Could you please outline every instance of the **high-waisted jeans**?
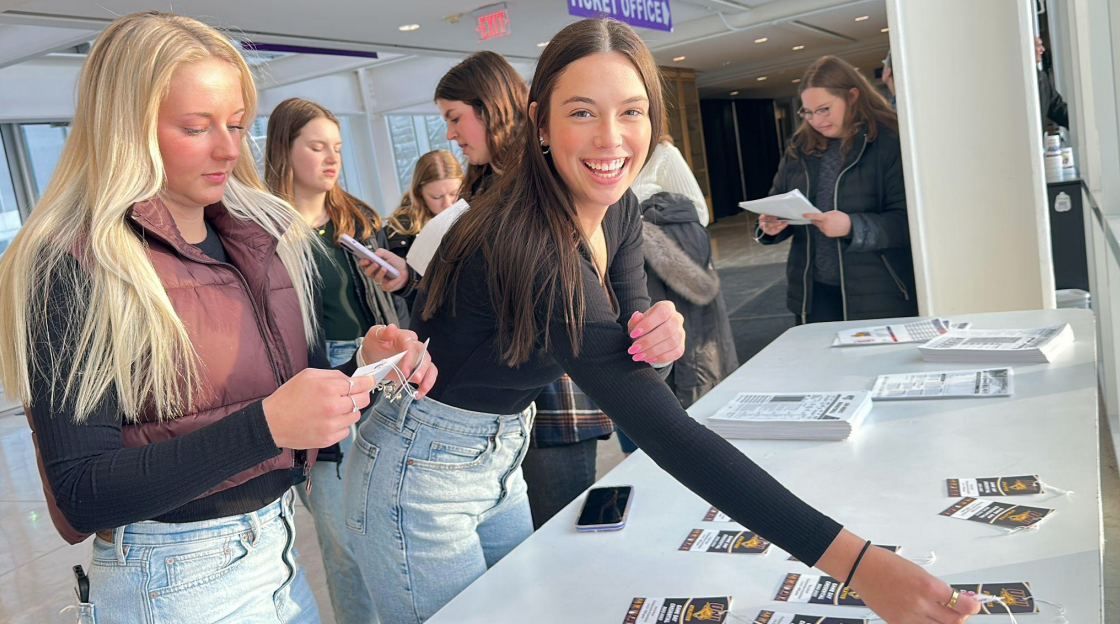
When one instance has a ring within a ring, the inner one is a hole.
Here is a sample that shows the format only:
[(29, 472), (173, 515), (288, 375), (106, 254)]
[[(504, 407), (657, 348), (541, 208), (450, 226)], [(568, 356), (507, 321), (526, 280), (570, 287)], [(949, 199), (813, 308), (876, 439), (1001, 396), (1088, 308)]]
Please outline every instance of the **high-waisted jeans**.
[(279, 499), (252, 513), (190, 523), (137, 522), (115, 529), (112, 543), (95, 537), (89, 574), (90, 585), (89, 602), (78, 605), (78, 624), (141, 623), (211, 624), (221, 622), (259, 624), (318, 624), (320, 616), (303, 568), (296, 561), (292, 490)]
[(346, 522), (354, 552), (363, 567), (363, 576), (372, 595), (382, 624), (417, 624), (425, 621), (532, 532), (532, 520), (520, 465), (527, 450), (534, 408), (517, 414), (497, 415), (460, 409), (426, 398), (415, 402), (407, 394), (390, 397), (380, 393), (344, 464)]

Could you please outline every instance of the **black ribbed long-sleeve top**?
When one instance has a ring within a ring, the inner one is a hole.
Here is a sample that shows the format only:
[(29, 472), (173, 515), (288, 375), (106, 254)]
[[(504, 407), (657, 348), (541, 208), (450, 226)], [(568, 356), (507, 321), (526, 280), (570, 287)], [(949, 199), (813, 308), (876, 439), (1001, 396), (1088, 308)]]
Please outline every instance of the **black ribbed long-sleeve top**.
[(465, 261), (456, 283), (453, 314), (448, 304), (428, 321), (419, 316), (427, 294), (420, 292), (410, 325), (422, 339), (431, 338), (430, 353), (440, 372), (430, 397), (455, 407), (494, 414), (515, 413), (527, 408), (542, 388), (566, 372), (653, 460), (680, 482), (737, 521), (811, 565), (819, 559), (841, 530), (841, 526), (794, 495), (728, 442), (688, 416), (660, 376), (649, 364), (634, 362), (626, 350), (633, 344), (625, 328), (632, 313), (649, 309), (643, 260), (640, 206), (629, 191), (620, 202), (609, 208), (602, 224), (608, 251), (607, 287), (617, 306), (602, 287), (589, 257), (584, 253), (582, 270), (585, 304), (583, 339), (577, 357), (561, 317), (554, 313), (549, 345), (518, 367), (506, 366), (498, 358), (496, 316), (488, 288), (487, 267), (481, 253)]

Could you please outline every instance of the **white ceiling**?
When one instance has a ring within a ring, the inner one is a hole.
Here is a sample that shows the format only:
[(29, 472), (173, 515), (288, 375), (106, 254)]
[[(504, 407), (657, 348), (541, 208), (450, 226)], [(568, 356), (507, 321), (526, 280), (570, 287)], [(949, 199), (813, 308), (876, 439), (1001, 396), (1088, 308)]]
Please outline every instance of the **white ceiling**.
[[(737, 89), (744, 92), (740, 97), (766, 97), (796, 89), (789, 81), (822, 54), (836, 53), (858, 64), (870, 65), (873, 57), (881, 60), (889, 44), (887, 35), (879, 31), (887, 25), (884, 0), (671, 0), (674, 33), (639, 29), (660, 64), (698, 69), (701, 95), (718, 96)], [(472, 13), (487, 1), (415, 0), (408, 2), (337, 0), (294, 1), (290, 0), (185, 0), (164, 6), (258, 41), (396, 53), (459, 57), (486, 48), (513, 58), (534, 60), (542, 50), (536, 45), (576, 18), (567, 14), (567, 0), (507, 0), (512, 35), (479, 43)], [(56, 39), (71, 46), (76, 33), (66, 36), (64, 30), (94, 32), (119, 15), (154, 8), (146, 0), (0, 0), (0, 23), (31, 28), (58, 28)], [(326, 67), (337, 62), (340, 70), (349, 68), (358, 60), (323, 56)], [(14, 53), (5, 59), (0, 41), (0, 64), (23, 59)], [(420, 29), (402, 33), (397, 26), (416, 23)], [(446, 16), (461, 14), (457, 23), (449, 23)], [(805, 45), (805, 50), (792, 51), (794, 45)], [(865, 21), (853, 21), (861, 15), (871, 16)], [(755, 39), (766, 37), (767, 43), (755, 44)]]

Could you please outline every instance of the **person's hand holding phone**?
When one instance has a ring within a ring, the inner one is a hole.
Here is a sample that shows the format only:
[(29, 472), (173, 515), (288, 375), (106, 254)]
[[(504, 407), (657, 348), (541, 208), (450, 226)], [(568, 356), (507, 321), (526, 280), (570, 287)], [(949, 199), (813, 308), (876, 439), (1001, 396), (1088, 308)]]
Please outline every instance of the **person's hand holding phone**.
[(759, 227), (766, 235), (775, 236), (785, 229), (789, 225), (788, 221), (780, 219), (771, 215), (759, 215)]
[(374, 253), (396, 269), (399, 274), (395, 277), (390, 277), (388, 271), (380, 265), (368, 260), (359, 260), (359, 266), (367, 276), (386, 292), (396, 292), (404, 288), (409, 278), (408, 266), (404, 259), (385, 249), (377, 249)]

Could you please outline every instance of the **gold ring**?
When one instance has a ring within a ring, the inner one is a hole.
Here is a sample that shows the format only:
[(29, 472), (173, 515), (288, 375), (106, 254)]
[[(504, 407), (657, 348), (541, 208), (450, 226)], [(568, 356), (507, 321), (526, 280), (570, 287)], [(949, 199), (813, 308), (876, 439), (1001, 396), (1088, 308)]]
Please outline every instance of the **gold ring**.
[(953, 608), (957, 602), (961, 593), (959, 589), (954, 589), (949, 602), (945, 606), (949, 608)]

